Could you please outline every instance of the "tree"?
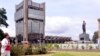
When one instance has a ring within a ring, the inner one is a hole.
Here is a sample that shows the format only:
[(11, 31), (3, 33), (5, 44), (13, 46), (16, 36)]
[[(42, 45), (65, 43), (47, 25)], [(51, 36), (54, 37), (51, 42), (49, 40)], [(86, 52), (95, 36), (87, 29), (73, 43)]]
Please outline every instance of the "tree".
[[(0, 8), (0, 26), (3, 26), (8, 27), (8, 23), (5, 21), (7, 20), (6, 11), (4, 8)], [(4, 36), (4, 34), (1, 28), (0, 31), (0, 40), (2, 40)]]
[(4, 8), (1, 8), (0, 11), (0, 26), (3, 26), (1, 25), (8, 27), (8, 23), (5, 21), (7, 20), (6, 11)]
[(0, 42), (2, 40), (4, 36), (4, 32), (0, 29)]
[(98, 37), (98, 31), (94, 32), (94, 34), (92, 40), (94, 43), (97, 43)]

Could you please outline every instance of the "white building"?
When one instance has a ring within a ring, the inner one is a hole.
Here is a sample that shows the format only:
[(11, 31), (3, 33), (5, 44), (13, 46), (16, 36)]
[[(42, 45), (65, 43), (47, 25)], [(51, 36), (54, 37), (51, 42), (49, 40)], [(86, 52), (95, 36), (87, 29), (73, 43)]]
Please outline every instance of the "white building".
[[(45, 3), (36, 3), (31, 1), (33, 0), (29, 0), (28, 3), (28, 34), (30, 39), (31, 37), (31, 40), (35, 38), (40, 38), (40, 36), (43, 38), (45, 31), (44, 32), (45, 26)], [(23, 0), (20, 4), (16, 5), (15, 19), (16, 23), (16, 36), (21, 35), (23, 36)]]

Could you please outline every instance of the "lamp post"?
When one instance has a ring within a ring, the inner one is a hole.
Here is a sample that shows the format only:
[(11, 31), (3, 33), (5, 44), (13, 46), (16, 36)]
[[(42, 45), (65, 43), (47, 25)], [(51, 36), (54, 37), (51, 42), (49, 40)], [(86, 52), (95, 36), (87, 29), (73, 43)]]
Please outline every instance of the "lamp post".
[(23, 10), (24, 19), (23, 20), (23, 41), (28, 41), (28, 0), (22, 0), (24, 1)]

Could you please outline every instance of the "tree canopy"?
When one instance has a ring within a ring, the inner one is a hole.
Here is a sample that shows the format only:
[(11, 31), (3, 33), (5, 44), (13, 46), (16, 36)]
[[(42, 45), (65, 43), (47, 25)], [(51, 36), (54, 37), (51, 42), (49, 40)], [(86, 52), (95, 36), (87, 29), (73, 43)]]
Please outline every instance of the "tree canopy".
[(0, 26), (2, 26), (2, 25), (6, 27), (8, 27), (8, 23), (5, 21), (7, 20), (6, 11), (4, 8), (0, 8)]
[(97, 43), (98, 37), (98, 31), (96, 31), (96, 33), (95, 31), (92, 39), (94, 43)]
[[(3, 26), (8, 27), (9, 26), (7, 22), (5, 21), (7, 21), (6, 10), (4, 8), (0, 8), (0, 26)], [(1, 41), (4, 37), (4, 33), (2, 29), (0, 29), (0, 39)]]
[(0, 40), (2, 40), (4, 36), (4, 32), (0, 29)]

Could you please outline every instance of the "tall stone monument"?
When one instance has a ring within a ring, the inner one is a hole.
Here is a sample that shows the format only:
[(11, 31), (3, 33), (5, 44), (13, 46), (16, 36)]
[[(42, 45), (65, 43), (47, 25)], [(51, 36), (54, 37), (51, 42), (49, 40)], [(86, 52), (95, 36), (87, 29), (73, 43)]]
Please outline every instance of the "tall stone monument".
[(79, 37), (80, 41), (84, 42), (83, 43), (87, 41), (90, 41), (89, 34), (86, 33), (86, 22), (84, 20), (82, 26), (83, 33), (79, 34)]
[(98, 20), (98, 44), (100, 44), (100, 17)]

